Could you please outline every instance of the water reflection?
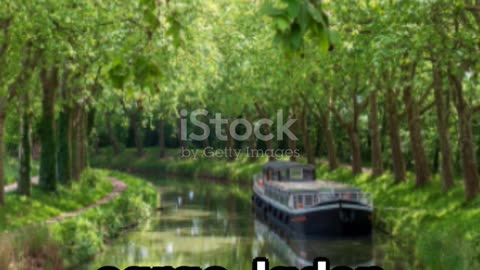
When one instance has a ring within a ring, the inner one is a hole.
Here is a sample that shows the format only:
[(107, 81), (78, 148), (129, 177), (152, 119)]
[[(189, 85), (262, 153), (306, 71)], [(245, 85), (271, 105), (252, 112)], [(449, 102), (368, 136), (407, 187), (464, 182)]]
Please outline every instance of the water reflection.
[(88, 265), (83, 269), (97, 269), (104, 265), (114, 265), (122, 269), (130, 265), (147, 266), (199, 266), (203, 268), (213, 265), (220, 265), (230, 270), (250, 269), (253, 258), (260, 256), (269, 258), (270, 266), (287, 265), (300, 267), (311, 264), (314, 258), (320, 256), (330, 258), (332, 265), (345, 265), (354, 266), (375, 264), (372, 239), (327, 240), (287, 239), (255, 218), (251, 211), (250, 194), (245, 192), (235, 192), (230, 188), (202, 183), (165, 181), (157, 183), (162, 196), (162, 206), (167, 206), (166, 211), (158, 212), (148, 223), (146, 227), (130, 233), (112, 244), (93, 264)]
[(362, 266), (370, 266), (374, 265), (373, 258), (373, 240), (371, 237), (350, 239), (331, 239), (327, 238), (321, 239), (310, 239), (288, 238), (281, 236), (281, 232), (275, 232), (261, 221), (256, 219), (254, 223), (256, 237), (258, 241), (263, 242), (272, 250), (276, 252), (281, 257), (285, 259), (288, 265), (295, 266), (300, 269), (311, 264), (316, 257), (320, 256), (329, 258), (333, 266), (346, 265), (353, 267)]

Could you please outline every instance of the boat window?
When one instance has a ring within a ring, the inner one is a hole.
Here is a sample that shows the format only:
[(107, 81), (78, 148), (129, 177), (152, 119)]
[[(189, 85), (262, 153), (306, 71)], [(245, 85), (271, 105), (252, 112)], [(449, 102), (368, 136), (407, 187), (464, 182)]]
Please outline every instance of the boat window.
[(303, 169), (301, 168), (292, 168), (289, 170), (290, 174), (290, 180), (303, 180)]
[(315, 205), (319, 203), (319, 197), (318, 199), (319, 195), (318, 194), (314, 194), (316, 195), (313, 195), (313, 201), (312, 205)]
[(294, 195), (295, 205), (299, 205), (299, 204), (303, 205), (303, 196), (301, 195), (296, 195), (295, 197)]
[(286, 170), (282, 170), (281, 172), (280, 170), (280, 180), (285, 180), (289, 177), (287, 177), (287, 172)]
[(304, 196), (305, 204), (304, 202), (305, 206), (309, 206), (313, 205), (313, 198), (312, 198), (313, 196), (309, 194)]

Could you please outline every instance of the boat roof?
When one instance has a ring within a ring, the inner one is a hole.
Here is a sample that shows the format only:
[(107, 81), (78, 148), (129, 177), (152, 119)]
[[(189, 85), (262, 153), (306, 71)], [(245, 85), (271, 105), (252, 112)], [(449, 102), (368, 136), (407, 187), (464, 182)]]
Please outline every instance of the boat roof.
[(331, 181), (327, 181), (321, 180), (323, 181), (299, 181), (289, 182), (271, 181), (267, 181), (266, 183), (273, 186), (277, 187), (283, 190), (294, 191), (300, 191), (298, 190), (307, 191), (312, 191), (324, 189), (341, 189), (360, 190), (358, 189), (346, 184)]
[(300, 167), (314, 170), (316, 168), (312, 165), (308, 164), (304, 164), (296, 162), (286, 161), (271, 161), (273, 162), (269, 162), (263, 165), (263, 169), (272, 169), (278, 171), (278, 170), (282, 170), (290, 168), (296, 168)]

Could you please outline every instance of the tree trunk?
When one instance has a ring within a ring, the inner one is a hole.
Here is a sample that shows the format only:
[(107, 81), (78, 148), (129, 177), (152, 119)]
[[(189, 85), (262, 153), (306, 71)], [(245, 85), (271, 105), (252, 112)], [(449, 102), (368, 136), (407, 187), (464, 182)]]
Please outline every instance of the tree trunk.
[(137, 154), (139, 157), (143, 156), (144, 152), (142, 140), (142, 136), (140, 113), (138, 112), (134, 112), (130, 114), (130, 118), (131, 126), (133, 129), (134, 133), (134, 137)]
[(113, 131), (112, 123), (111, 114), (112, 113), (108, 112), (105, 114), (105, 118), (107, 130), (110, 142), (112, 146), (113, 153), (116, 157), (120, 152), (120, 149), (119, 142), (116, 135), (114, 129)]
[(348, 132), (350, 138), (352, 155), (352, 171), (354, 175), (356, 175), (362, 173), (362, 167), (361, 150), (360, 141), (358, 133), (359, 132), (355, 129), (351, 128)]
[(466, 101), (463, 95), (463, 87), (461, 82), (454, 74), (448, 74), (452, 84), (451, 90), (455, 101), (455, 105), (458, 117), (460, 151), (461, 155), (464, 175), (465, 191), (466, 200), (469, 201), (475, 198), (479, 191), (479, 177), (475, 153), (475, 147), (473, 138), (472, 123), (472, 113), (469, 105)]
[(78, 181), (80, 180), (80, 170), (81, 172), (80, 163), (81, 155), (80, 142), (81, 138), (80, 133), (80, 127), (81, 117), (80, 106), (77, 104), (75, 104), (73, 111), (71, 114), (70, 127), (71, 125), (71, 135), (70, 133), (71, 139), (70, 138), (71, 146), (71, 179)]
[(329, 170), (332, 171), (338, 168), (338, 162), (335, 142), (333, 132), (330, 126), (330, 111), (326, 110), (325, 114), (318, 116), (322, 126), (323, 126), (325, 140), (327, 151), (328, 162), (329, 166)]
[(4, 126), (6, 115), (5, 109), (5, 105), (0, 99), (0, 206), (5, 204), (4, 193), (5, 180), (4, 171), (4, 153), (3, 149), (4, 143)]
[(460, 146), (461, 150), (462, 160), (464, 175), (465, 187), (466, 199), (471, 200), (476, 197), (479, 191), (479, 178), (476, 159), (475, 152), (475, 147), (473, 139), (473, 134), (472, 130), (471, 117), (472, 117), (470, 112), (464, 108), (457, 108), (458, 116), (459, 120)]
[(80, 173), (82, 173), (88, 166), (88, 157), (89, 137), (89, 112), (87, 112), (85, 107), (82, 107), (82, 126), (81, 133), (82, 137), (81, 144), (82, 155), (81, 164), (81, 169)]
[(453, 162), (450, 144), (448, 120), (449, 118), (449, 106), (448, 101), (444, 99), (445, 93), (443, 89), (442, 76), (440, 68), (437, 63), (433, 63), (433, 86), (434, 90), (435, 104), (437, 116), (437, 127), (439, 144), (440, 148), (441, 158), (441, 176), (443, 185), (443, 189), (446, 191), (452, 188), (454, 184)]
[(41, 72), (41, 80), (43, 92), (42, 101), (42, 114), (40, 126), (41, 155), (40, 164), (40, 176), (39, 180), (41, 188), (47, 191), (56, 191), (57, 178), (56, 175), (56, 157), (55, 110), (54, 112), (55, 104), (55, 95), (58, 84), (58, 68), (53, 68), (52, 70), (48, 71), (44, 69)]
[(236, 157), (235, 158), (234, 148), (235, 150), (234, 144), (234, 140), (229, 128), (227, 127), (226, 126), (227, 144), (227, 151), (226, 156), (227, 154), (227, 160), (230, 162), (234, 161)]
[(289, 150), (293, 153), (289, 156), (289, 160), (293, 162), (297, 161), (297, 155), (295, 155), (296, 150), (297, 152), (297, 147), (296, 140), (293, 140), (287, 137), (288, 142), (288, 146)]
[(431, 174), (430, 170), (430, 166), (428, 163), (423, 144), (423, 141), (421, 133), (421, 129), (420, 116), (417, 103), (414, 99), (411, 86), (407, 86), (403, 92), (403, 98), (406, 108), (408, 126), (411, 148), (413, 155), (415, 164), (416, 182), (416, 186), (419, 187), (424, 186), (430, 179)]
[(70, 122), (71, 118), (70, 114), (72, 109), (68, 106), (64, 106), (63, 111), (60, 113), (58, 121), (58, 170), (58, 179), (60, 183), (66, 185), (70, 185), (72, 165), (71, 150), (71, 140), (70, 142), (71, 134), (71, 126)]
[(182, 131), (181, 125), (182, 119), (183, 118), (178, 118), (177, 121), (177, 137), (178, 145), (181, 147), (182, 151), (183, 149), (187, 149), (188, 147), (187, 141), (183, 140), (181, 135)]
[(87, 166), (88, 144), (88, 116), (86, 111), (81, 104), (76, 104), (72, 114), (73, 120), (72, 118), (71, 143), (71, 149), (72, 179), (79, 181), (80, 177), (83, 171)]
[(255, 136), (252, 131), (252, 133), (249, 137), (248, 142), (248, 149), (249, 161), (252, 162), (256, 160), (257, 159), (256, 148), (256, 140)]
[(26, 93), (23, 101), (24, 101), (22, 113), (21, 128), (21, 142), (19, 148), (19, 158), (20, 162), (19, 171), (19, 177), (17, 185), (17, 193), (21, 195), (27, 196), (31, 196), (31, 148), (31, 133), (30, 129), (31, 123), (30, 115), (28, 105), (29, 107), (28, 93)]
[(306, 107), (305, 105), (302, 112), (302, 122), (301, 120), (302, 128), (302, 132), (304, 144), (304, 149), (307, 156), (307, 160), (308, 164), (315, 164), (314, 154), (312, 145), (311, 144), (311, 140), (308, 130), (309, 132), (308, 125), (308, 119)]
[[(266, 141), (267, 150), (267, 154), (269, 158), (269, 161), (275, 161), (274, 149), (273, 144), (273, 139), (271, 139)], [(263, 119), (267, 118), (267, 114), (266, 113), (262, 106), (258, 103), (253, 104), (255, 105), (258, 115)], [(270, 126), (266, 125), (264, 125), (262, 129), (263, 129), (264, 134), (270, 134)]]
[(159, 156), (160, 158), (164, 158), (166, 156), (165, 149), (165, 133), (164, 120), (158, 120), (158, 126), (159, 152)]
[[(205, 150), (207, 148), (210, 147), (209, 136), (207, 136), (203, 141), (203, 146)], [(209, 120), (207, 116), (206, 115), (202, 115), (202, 117), (204, 122), (208, 127), (209, 123)]]
[[(290, 155), (289, 160), (293, 162), (297, 161), (297, 155), (294, 153), (299, 150), (297, 150), (297, 141), (295, 140), (289, 139), (291, 138), (287, 136), (289, 150), (292, 151), (292, 155)], [(298, 134), (297, 129), (298, 131), (297, 124), (298, 126), (297, 120), (292, 126), (292, 130), (295, 135), (297, 135)], [(293, 114), (289, 116), (289, 119), (294, 119), (296, 118), (295, 114)]]
[(386, 97), (386, 108), (388, 124), (388, 132), (390, 140), (390, 146), (391, 150), (395, 183), (399, 183), (405, 181), (406, 173), (405, 164), (401, 147), (401, 143), (399, 123), (397, 106), (396, 95), (393, 90), (387, 88)]
[(371, 150), (372, 172), (373, 176), (377, 177), (383, 174), (383, 164), (381, 144), (378, 115), (377, 93), (373, 92), (370, 96), (369, 106), (370, 105), (368, 122), (371, 141)]

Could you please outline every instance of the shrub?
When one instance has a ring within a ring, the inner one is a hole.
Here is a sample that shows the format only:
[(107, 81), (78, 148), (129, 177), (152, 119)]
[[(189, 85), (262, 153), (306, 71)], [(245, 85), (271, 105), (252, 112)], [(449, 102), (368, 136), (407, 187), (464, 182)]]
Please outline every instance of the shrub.
[(99, 252), (103, 249), (103, 238), (96, 225), (83, 218), (74, 219), (68, 220), (61, 224), (59, 231), (60, 238), (63, 244), (63, 255), (70, 260), (69, 262), (73, 265), (78, 265), (83, 262), (90, 260)]
[(89, 169), (87, 169), (83, 171), (80, 177), (80, 181), (85, 184), (89, 187), (95, 187), (98, 182), (100, 181), (99, 176), (95, 171), (96, 170)]
[(118, 217), (123, 225), (123, 227), (134, 226), (132, 225), (137, 225), (139, 220), (145, 219), (150, 216), (151, 210), (150, 205), (143, 200), (143, 196), (139, 195), (135, 195), (137, 196), (129, 197), (125, 196), (120, 198), (115, 204), (112, 212), (118, 215)]
[(118, 214), (113, 211), (106, 211), (103, 213), (99, 215), (103, 216), (99, 222), (103, 236), (104, 239), (114, 239), (120, 236), (120, 234), (124, 226), (122, 222), (122, 218)]
[(63, 259), (61, 253), (61, 244), (51, 236), (51, 234), (47, 228), (43, 226), (36, 226), (34, 227), (27, 227), (18, 232), (15, 236), (15, 260), (16, 268), (23, 269), (46, 269), (57, 270), (64, 269)]

